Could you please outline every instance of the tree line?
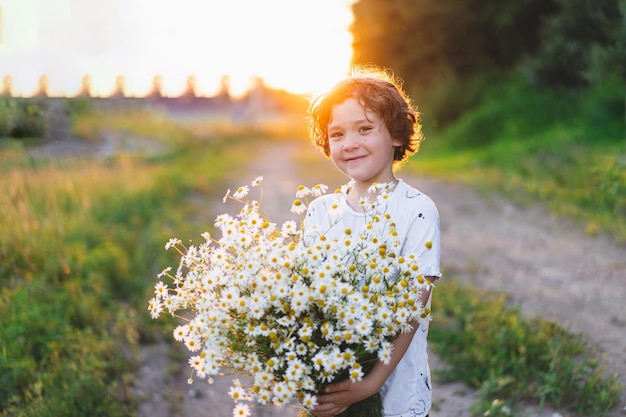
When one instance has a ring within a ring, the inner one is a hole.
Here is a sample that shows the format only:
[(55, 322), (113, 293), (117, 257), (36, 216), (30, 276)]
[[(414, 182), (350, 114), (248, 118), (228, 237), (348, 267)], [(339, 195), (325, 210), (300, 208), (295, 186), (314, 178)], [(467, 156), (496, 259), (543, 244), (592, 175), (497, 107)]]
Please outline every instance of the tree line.
[[(452, 79), (461, 84), (475, 79), (498, 80), (515, 74), (522, 75), (531, 87), (548, 88), (584, 89), (609, 78), (619, 79), (623, 86), (626, 79), (626, 0), (362, 0), (352, 5), (354, 19), (351, 29), (353, 36), (354, 63), (383, 65), (392, 69), (405, 83), (405, 87), (412, 95), (423, 96), (434, 93)], [(459, 114), (447, 114), (442, 118), (453, 119)], [(457, 96), (464, 92), (455, 91)]]

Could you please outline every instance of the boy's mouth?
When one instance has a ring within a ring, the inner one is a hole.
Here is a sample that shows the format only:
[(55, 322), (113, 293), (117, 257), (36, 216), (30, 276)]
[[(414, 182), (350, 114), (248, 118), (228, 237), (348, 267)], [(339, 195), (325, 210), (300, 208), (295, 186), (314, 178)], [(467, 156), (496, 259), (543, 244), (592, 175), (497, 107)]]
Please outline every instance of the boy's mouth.
[(357, 162), (365, 158), (364, 154), (363, 156), (355, 156), (347, 158), (345, 158), (345, 161), (348, 162)]

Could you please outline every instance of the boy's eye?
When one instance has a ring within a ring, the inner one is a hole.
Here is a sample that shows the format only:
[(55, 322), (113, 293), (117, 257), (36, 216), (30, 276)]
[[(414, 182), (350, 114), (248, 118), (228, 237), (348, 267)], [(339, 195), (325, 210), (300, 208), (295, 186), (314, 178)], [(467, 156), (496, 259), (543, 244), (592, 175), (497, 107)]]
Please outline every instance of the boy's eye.
[(361, 133), (365, 133), (373, 129), (372, 128), (371, 126), (363, 126), (359, 128), (359, 132)]

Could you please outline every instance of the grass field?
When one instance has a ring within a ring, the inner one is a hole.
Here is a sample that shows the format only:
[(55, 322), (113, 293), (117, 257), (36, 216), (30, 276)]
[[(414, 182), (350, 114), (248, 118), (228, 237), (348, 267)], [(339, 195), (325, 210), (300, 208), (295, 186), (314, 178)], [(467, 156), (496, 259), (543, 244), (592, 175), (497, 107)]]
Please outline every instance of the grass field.
[[(241, 137), (225, 137), (208, 140), (196, 136), (168, 122), (140, 115), (142, 133), (158, 140), (167, 141), (171, 147), (168, 153), (150, 158), (122, 155), (104, 160), (57, 160), (29, 157), (20, 143), (6, 139), (0, 151), (0, 230), (0, 274), (2, 278), (0, 297), (0, 402), (3, 414), (19, 416), (120, 416), (133, 415), (135, 405), (129, 389), (139, 340), (146, 331), (145, 304), (159, 266), (165, 264), (163, 244), (175, 232), (185, 236), (191, 226), (184, 221), (193, 209), (187, 203), (188, 196), (193, 192), (212, 193), (238, 165), (246, 154), (240, 151)], [(108, 120), (108, 126), (127, 127), (127, 116)]]

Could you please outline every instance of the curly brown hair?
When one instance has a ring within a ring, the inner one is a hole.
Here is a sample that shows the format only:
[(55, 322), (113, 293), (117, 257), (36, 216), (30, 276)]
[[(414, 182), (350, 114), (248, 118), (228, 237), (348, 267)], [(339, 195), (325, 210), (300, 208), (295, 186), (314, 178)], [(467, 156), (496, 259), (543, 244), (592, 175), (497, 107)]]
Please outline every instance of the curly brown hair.
[(314, 144), (321, 148), (326, 156), (330, 158), (330, 150), (328, 132), (328, 125), (331, 121), (333, 107), (344, 102), (352, 97), (361, 103), (365, 110), (376, 113), (384, 122), (392, 137), (400, 141), (403, 145), (396, 147), (394, 154), (394, 164), (404, 161), (419, 150), (420, 143), (424, 139), (421, 128), (420, 113), (413, 107), (410, 99), (403, 89), (401, 80), (395, 77), (390, 70), (377, 67), (354, 67), (349, 76), (339, 82), (327, 92), (318, 96), (311, 101), (308, 114), (309, 128), (309, 135)]

